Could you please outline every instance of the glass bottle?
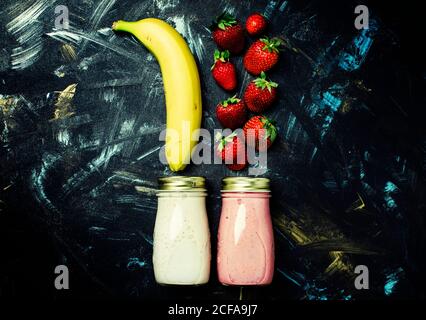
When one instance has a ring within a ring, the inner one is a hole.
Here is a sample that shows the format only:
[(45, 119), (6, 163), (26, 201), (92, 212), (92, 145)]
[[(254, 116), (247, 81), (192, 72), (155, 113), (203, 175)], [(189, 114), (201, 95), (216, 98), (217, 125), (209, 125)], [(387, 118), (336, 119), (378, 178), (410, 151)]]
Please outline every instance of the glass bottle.
[(156, 282), (161, 284), (180, 285), (198, 285), (207, 283), (209, 279), (211, 255), (210, 246), (210, 236), (205, 201), (206, 194), (205, 183), (205, 178), (199, 177), (172, 176), (159, 178), (158, 205), (153, 241), (153, 263)]
[(274, 270), (274, 238), (269, 206), (270, 191), (269, 186), (269, 179), (263, 178), (237, 177), (227, 177), (222, 180), (222, 208), (219, 226), (218, 239), (218, 248), (217, 265), (219, 281), (225, 285), (266, 285), (272, 282)]

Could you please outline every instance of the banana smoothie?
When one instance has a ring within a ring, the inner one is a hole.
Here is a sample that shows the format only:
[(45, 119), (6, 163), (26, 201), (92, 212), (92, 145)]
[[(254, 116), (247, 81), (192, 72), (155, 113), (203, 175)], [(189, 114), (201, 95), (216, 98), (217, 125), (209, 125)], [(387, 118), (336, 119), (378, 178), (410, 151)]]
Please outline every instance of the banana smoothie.
[(159, 179), (160, 183), (160, 190), (158, 194), (158, 207), (154, 232), (153, 262), (156, 281), (161, 284), (180, 285), (198, 285), (207, 283), (209, 279), (211, 254), (210, 249), (210, 235), (205, 204), (204, 178), (198, 177), (168, 177)]

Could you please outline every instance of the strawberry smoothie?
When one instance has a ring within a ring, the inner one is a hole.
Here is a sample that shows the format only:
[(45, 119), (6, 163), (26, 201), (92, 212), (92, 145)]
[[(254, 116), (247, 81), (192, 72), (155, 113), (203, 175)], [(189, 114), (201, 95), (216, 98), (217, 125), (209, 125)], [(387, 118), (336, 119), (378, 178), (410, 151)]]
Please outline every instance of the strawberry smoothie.
[(269, 192), (222, 192), (222, 211), (220, 221), (218, 237), (218, 251), (217, 264), (219, 281), (225, 285), (266, 285), (272, 282), (274, 267), (274, 242), (272, 225), (269, 208)]

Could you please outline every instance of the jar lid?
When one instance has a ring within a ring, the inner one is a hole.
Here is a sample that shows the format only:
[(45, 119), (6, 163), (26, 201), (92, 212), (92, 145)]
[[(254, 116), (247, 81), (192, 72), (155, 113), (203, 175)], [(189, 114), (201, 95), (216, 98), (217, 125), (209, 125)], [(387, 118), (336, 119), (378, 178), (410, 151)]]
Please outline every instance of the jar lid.
[(226, 177), (222, 179), (222, 191), (228, 191), (251, 192), (270, 192), (269, 185), (269, 178), (241, 177)]
[(206, 191), (205, 186), (205, 177), (177, 176), (172, 176), (168, 177), (162, 177), (158, 178), (159, 186), (159, 191)]

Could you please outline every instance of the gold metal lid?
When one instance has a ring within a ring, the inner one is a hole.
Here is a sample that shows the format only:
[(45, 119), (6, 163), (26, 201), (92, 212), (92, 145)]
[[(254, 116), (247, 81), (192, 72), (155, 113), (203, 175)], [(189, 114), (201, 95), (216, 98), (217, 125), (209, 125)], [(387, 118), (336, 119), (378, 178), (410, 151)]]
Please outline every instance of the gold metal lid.
[(159, 186), (159, 191), (206, 191), (205, 186), (205, 177), (177, 176), (172, 176), (168, 177), (162, 177), (158, 178)]
[(270, 192), (269, 185), (269, 178), (241, 177), (226, 177), (222, 179), (222, 191), (226, 191), (249, 192)]

